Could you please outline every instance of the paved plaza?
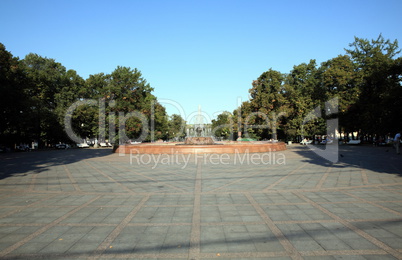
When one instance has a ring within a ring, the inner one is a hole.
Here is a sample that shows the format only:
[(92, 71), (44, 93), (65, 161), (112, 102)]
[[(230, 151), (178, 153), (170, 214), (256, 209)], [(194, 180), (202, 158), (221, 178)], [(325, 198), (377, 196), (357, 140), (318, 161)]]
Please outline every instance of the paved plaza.
[(340, 161), (333, 164), (322, 159), (305, 146), (293, 145), (286, 150), (268, 154), (241, 154), (206, 156), (182, 156), (176, 154), (157, 156), (112, 154), (110, 149), (74, 149), (0, 154), (0, 259), (402, 259), (402, 155), (398, 156), (392, 148), (365, 146), (340, 146)]

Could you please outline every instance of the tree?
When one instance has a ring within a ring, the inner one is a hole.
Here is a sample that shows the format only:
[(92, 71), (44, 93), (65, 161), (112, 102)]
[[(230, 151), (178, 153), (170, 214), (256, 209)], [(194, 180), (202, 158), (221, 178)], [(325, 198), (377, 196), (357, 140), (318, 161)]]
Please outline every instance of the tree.
[(233, 134), (234, 136), (233, 129), (234, 125), (233, 116), (230, 112), (224, 111), (224, 112), (218, 115), (217, 118), (212, 120), (212, 124), (213, 134), (214, 136), (226, 139), (233, 139)]
[(31, 106), (32, 110), (31, 113), (37, 123), (35, 126), (35, 139), (39, 141), (39, 145), (54, 143), (67, 140), (67, 136), (64, 132), (64, 128), (60, 118), (63, 109), (57, 107), (60, 106), (65, 106), (64, 100), (68, 95), (71, 100), (73, 98), (70, 96), (75, 94), (74, 89), (69, 93), (63, 93), (63, 87), (66, 92), (70, 91), (67, 84), (66, 70), (64, 66), (54, 60), (55, 59), (44, 58), (36, 54), (31, 53), (26, 56), (23, 61), (26, 73), (32, 85), (29, 89), (28, 93), (32, 98), (33, 105)]
[(257, 137), (262, 139), (269, 138), (277, 139), (277, 127), (281, 128), (282, 126), (280, 117), (285, 114), (288, 106), (288, 101), (285, 96), (286, 92), (283, 84), (284, 82), (284, 75), (277, 71), (271, 69), (262, 74), (258, 79), (253, 81), (252, 87), (249, 91), (251, 97), (250, 102), (252, 113), (247, 116), (245, 123), (245, 125), (250, 125), (254, 130)]
[[(98, 140), (101, 142), (105, 142), (107, 138), (108, 142), (113, 142), (115, 140), (110, 140), (109, 131), (105, 131), (109, 128), (109, 122), (113, 119), (113, 131), (115, 132), (119, 121), (116, 121), (116, 117), (109, 120), (109, 115), (110, 109), (106, 111), (106, 108), (109, 104), (105, 102), (106, 98), (104, 93), (107, 89), (107, 85), (109, 81), (109, 75), (105, 75), (104, 73), (97, 73), (99, 74), (90, 75), (85, 81), (84, 85), (78, 89), (78, 96), (79, 100), (96, 100), (99, 106), (84, 105), (77, 108), (74, 112), (72, 121), (74, 132), (83, 138), (104, 138), (105, 140)], [(99, 131), (102, 128), (106, 130), (103, 132)], [(115, 103), (111, 99), (110, 105)]]
[(322, 126), (321, 120), (316, 120), (305, 122), (305, 119), (307, 115), (324, 101), (325, 95), (325, 89), (321, 88), (319, 82), (317, 65), (315, 60), (310, 60), (310, 63), (304, 63), (294, 66), (292, 71), (288, 74), (286, 76), (284, 87), (286, 91), (286, 97), (289, 103), (286, 117), (284, 119), (284, 126), (285, 132), (289, 139), (293, 139), (300, 135), (303, 136), (312, 136), (318, 134), (322, 134), (326, 131)]
[(84, 87), (79, 90), (79, 95), (81, 98), (90, 99), (98, 99), (102, 98), (105, 100), (106, 98), (105, 93), (107, 89), (107, 85), (109, 80), (109, 75), (105, 75), (104, 73), (99, 73), (97, 74), (91, 75), (86, 79)]
[(33, 119), (30, 115), (32, 103), (31, 97), (28, 93), (29, 85), (29, 81), (24, 72), (24, 66), (18, 58), (14, 57), (11, 53), (7, 51), (4, 45), (0, 43), (0, 91), (1, 95), (0, 110), (0, 144), (11, 146), (20, 142), (28, 142), (32, 141), (31, 130), (32, 132)]
[[(372, 68), (377, 63), (376, 60), (381, 57), (385, 57), (387, 59), (392, 59), (401, 52), (398, 45), (397, 39), (392, 42), (388, 39), (386, 41), (380, 33), (377, 39), (373, 40), (364, 39), (356, 37), (354, 42), (349, 44), (349, 47), (353, 47), (353, 49), (345, 49), (346, 53), (360, 66), (360, 69), (366, 69)], [(369, 69), (367, 72), (370, 73)]]
[(343, 132), (354, 132), (359, 130), (358, 120), (356, 120), (356, 103), (358, 102), (360, 94), (360, 86), (362, 79), (360, 72), (348, 55), (339, 55), (339, 56), (322, 63), (320, 69), (320, 85), (323, 90), (325, 101), (329, 100), (337, 96), (339, 103), (339, 123)]
[[(116, 133), (121, 133), (116, 139), (124, 142), (123, 137), (143, 141), (150, 141), (152, 137), (149, 131), (154, 130), (154, 138), (159, 139), (166, 138), (167, 126), (166, 113), (165, 108), (158, 103), (156, 97), (150, 93), (154, 90), (146, 81), (139, 70), (126, 67), (122, 67), (118, 66), (110, 75), (106, 75), (106, 85), (100, 91), (101, 99), (110, 105), (106, 107), (106, 112), (114, 114), (119, 117), (119, 122), (116, 126)], [(154, 125), (154, 129), (152, 129), (152, 121)]]
[[(87, 99), (94, 99), (99, 102), (99, 106), (103, 106), (104, 110), (99, 112), (103, 108), (97, 108), (89, 106), (83, 106), (77, 109), (73, 119), (73, 123), (78, 129), (82, 122), (86, 122), (83, 127), (82, 132), (86, 136), (96, 137), (100, 139), (107, 139), (117, 145), (120, 142), (125, 142), (124, 138), (140, 141), (151, 141), (152, 138), (157, 139), (166, 139), (168, 130), (167, 114), (164, 107), (158, 103), (156, 97), (151, 93), (153, 90), (143, 77), (139, 70), (119, 66), (110, 74), (101, 73), (89, 76), (85, 83), (85, 87), (79, 92), (81, 97)], [(108, 131), (100, 132), (100, 129), (110, 129), (114, 134), (114, 140), (110, 140), (113, 136), (110, 136)], [(155, 131), (151, 136), (151, 130)]]
[[(85, 81), (73, 70), (68, 70), (61, 64), (52, 59), (30, 53), (21, 61), (14, 57), (0, 44), (0, 89), (3, 97), (0, 106), (0, 142), (7, 144), (37, 140), (40, 146), (62, 142), (69, 142), (67, 131), (72, 130), (78, 135), (84, 138), (97, 138), (101, 141), (107, 137), (112, 142), (125, 138), (149, 141), (153, 138), (160, 139), (168, 139), (169, 125), (166, 110), (152, 93), (153, 90), (143, 77), (139, 70), (119, 66), (110, 74), (101, 73), (89, 76)], [(67, 110), (73, 108), (71, 119), (71, 127), (64, 125)], [(75, 107), (77, 100), (85, 104)], [(151, 129), (156, 131), (150, 136)], [(111, 131), (103, 131), (107, 129)]]
[(255, 114), (252, 110), (251, 103), (250, 101), (244, 101), (238, 109), (233, 111), (234, 130), (236, 138), (236, 139), (240, 137), (245, 138), (258, 139), (261, 137), (257, 135), (255, 129), (259, 126), (252, 125), (255, 121)]
[[(355, 117), (361, 129), (362, 134), (372, 134), (379, 133), (384, 134), (388, 131), (397, 131), (401, 127), (400, 118), (395, 117), (401, 114), (397, 111), (401, 108), (397, 101), (401, 98), (393, 95), (400, 93), (401, 84), (400, 71), (399, 72), (400, 63), (399, 59), (393, 59), (401, 51), (398, 46), (398, 41), (385, 40), (381, 35), (376, 39), (371, 41), (355, 37), (355, 41), (348, 46), (353, 49), (345, 49), (347, 53), (355, 64), (357, 72), (361, 75), (362, 79), (359, 88), (359, 99), (356, 105), (355, 113)], [(398, 106), (395, 107), (388, 106), (390, 103)]]
[[(156, 97), (153, 101), (154, 107), (153, 111), (154, 129), (150, 129), (154, 131), (154, 139), (157, 140), (169, 139), (171, 138), (170, 133), (171, 129), (170, 128), (170, 122), (168, 121), (168, 117), (166, 111), (166, 110), (161, 104), (157, 102)], [(149, 141), (154, 141), (150, 139), (153, 137), (152, 136), (150, 134), (146, 140)]]
[(171, 140), (178, 141), (185, 137), (186, 135), (185, 130), (186, 122), (181, 116), (177, 114), (173, 114), (170, 118), (168, 122), (168, 129), (169, 127), (168, 134), (168, 139)]

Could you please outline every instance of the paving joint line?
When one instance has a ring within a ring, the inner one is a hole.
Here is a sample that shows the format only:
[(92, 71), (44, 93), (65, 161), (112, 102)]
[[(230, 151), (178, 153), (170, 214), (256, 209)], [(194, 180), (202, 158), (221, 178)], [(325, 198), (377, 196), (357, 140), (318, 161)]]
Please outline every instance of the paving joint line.
[(392, 222), (402, 222), (402, 218), (389, 218), (385, 219), (384, 218), (380, 219), (348, 219), (348, 222), (385, 222), (383, 221)]
[(316, 251), (300, 251), (301, 256), (330, 256), (349, 255), (385, 255), (389, 254), (386, 251), (382, 250), (370, 250), (366, 249), (368, 250), (336, 250)]
[(389, 189), (379, 188), (384, 191), (388, 191), (394, 193), (395, 194), (402, 195), (402, 192), (398, 191), (400, 190), (393, 190)]
[(273, 233), (280, 243), (288, 253), (292, 259), (296, 259), (301, 260), (302, 258), (298, 251), (297, 250), (293, 245), (285, 236), (281, 230), (276, 226), (272, 220), (266, 213), (263, 209), (255, 200), (250, 193), (247, 192), (243, 194), (249, 199), (251, 205), (252, 205), (262, 218), (266, 224)]
[[(224, 188), (225, 187), (229, 186), (236, 183), (244, 180), (255, 176), (258, 175), (266, 173), (264, 172), (259, 172), (255, 173), (252, 173), (247, 176), (248, 177), (243, 177), (231, 182), (224, 185), (220, 187), (218, 187), (214, 189), (209, 191), (210, 192), (215, 192)], [(277, 163), (275, 166), (274, 164), (274, 166), (278, 167)]]
[(0, 257), (3, 257), (20, 247), (44, 232), (60, 223), (60, 222), (64, 220), (78, 211), (84, 208), (88, 205), (92, 203), (101, 197), (102, 196), (98, 196), (94, 198), (93, 198), (85, 203), (68, 212), (62, 216), (58, 218), (52, 222), (48, 224), (47, 224), (38, 230), (31, 234), (27, 236), (18, 242), (0, 251)]
[(216, 259), (223, 258), (230, 258), (228, 259), (237, 258), (264, 258), (283, 257), (287, 257), (291, 256), (288, 252), (284, 251), (281, 251), (277, 252), (242, 252), (234, 253), (226, 252), (220, 253), (219, 257), (215, 254), (211, 253), (201, 253), (201, 257), (204, 258), (218, 258)]
[(59, 195), (60, 194), (54, 194), (54, 195), (47, 197), (41, 199), (31, 204), (22, 206), (16, 206), (19, 207), (12, 211), (4, 213), (5, 214), (0, 215), (0, 218), (3, 218), (16, 213), (22, 210), (22, 209), (34, 207), (38, 204), (39, 204), (43, 202)]
[(102, 171), (92, 165), (86, 160), (84, 160), (85, 163), (93, 169), (100, 173), (101, 174), (108, 179), (117, 184), (125, 190), (132, 194), (136, 194), (135, 192), (130, 189), (126, 186), (117, 181), (108, 175), (106, 174)]
[(192, 225), (190, 237), (190, 248), (188, 254), (188, 259), (195, 260), (200, 258), (201, 236), (201, 203), (202, 181), (202, 164), (199, 162), (197, 166), (194, 188), (194, 201), (192, 221)]
[(360, 170), (361, 176), (363, 184), (365, 185), (369, 184), (367, 173), (365, 169), (364, 168), (363, 162), (361, 161), (359, 162), (360, 168), (359, 166)]
[(306, 163), (305, 163), (301, 165), (300, 166), (293, 170), (289, 173), (278, 180), (263, 190), (263, 192), (267, 191), (271, 189), (275, 186), (283, 181), (287, 178), (295, 173), (299, 170), (306, 166), (308, 164)]
[(348, 221), (331, 212), (317, 203), (308, 198), (302, 194), (295, 192), (293, 193), (296, 195), (307, 202), (308, 202), (316, 208), (320, 210), (332, 218), (348, 228), (359, 235), (378, 247), (384, 250), (395, 257), (399, 259), (402, 259), (402, 254), (396, 250), (387, 245), (381, 241), (372, 236), (366, 232), (358, 228), (352, 224)]
[[(376, 188), (396, 186), (402, 186), (402, 183), (391, 183), (389, 184), (381, 184), (363, 185), (355, 186), (339, 187), (335, 187), (316, 189), (315, 188), (309, 189), (295, 189), (261, 190), (256, 190), (246, 191), (255, 194), (263, 194), (282, 193), (305, 192), (329, 192), (345, 190), (351, 190), (372, 188)], [(110, 192), (90, 192), (68, 191), (43, 191), (45, 190), (38, 191), (34, 190), (32, 191), (28, 191), (21, 188), (20, 193), (50, 194), (80, 195), (110, 195)], [(159, 194), (168, 195), (193, 195), (193, 192), (165, 192), (161, 193), (155, 192), (135, 192), (131, 190), (127, 193), (119, 192), (115, 192), (111, 194), (118, 196), (133, 195), (143, 196)], [(214, 192), (204, 191), (200, 193), (203, 195), (216, 195), (243, 194), (245, 191), (234, 191)], [(392, 191), (402, 195), (402, 194), (397, 191), (389, 189), (383, 189), (381, 190)], [(8, 192), (9, 190), (0, 188), (0, 192)]]
[(332, 167), (328, 167), (327, 171), (325, 173), (321, 178), (320, 180), (315, 187), (315, 189), (321, 189), (323, 184), (332, 170)]
[(126, 167), (122, 166), (118, 165), (120, 166), (114, 166), (118, 168), (123, 168), (136, 175), (150, 180), (158, 184), (162, 184), (179, 191), (184, 192), (189, 192), (185, 190), (180, 188), (167, 183), (165, 181), (161, 181), (137, 172), (133, 171), (130, 169)]
[(109, 248), (111, 244), (118, 236), (121, 232), (138, 212), (146, 202), (149, 198), (149, 196), (145, 196), (139, 203), (115, 228), (98, 247), (93, 253), (91, 257), (88, 259), (97, 259), (101, 257), (103, 257), (103, 253), (105, 252), (107, 248)]
[(81, 190), (76, 181), (72, 175), (70, 171), (66, 165), (63, 165), (63, 167), (65, 171), (66, 172), (69, 179), (75, 190), (76, 191), (81, 191)]
[(28, 190), (32, 191), (33, 190), (34, 190), (37, 178), (37, 177), (39, 173), (36, 173), (32, 176)]
[(388, 208), (384, 206), (380, 205), (376, 203), (362, 198), (348, 192), (342, 191), (340, 192), (344, 193), (344, 194), (357, 199), (363, 202), (380, 208), (391, 213), (395, 214), (399, 216), (402, 216), (402, 213), (399, 212)]

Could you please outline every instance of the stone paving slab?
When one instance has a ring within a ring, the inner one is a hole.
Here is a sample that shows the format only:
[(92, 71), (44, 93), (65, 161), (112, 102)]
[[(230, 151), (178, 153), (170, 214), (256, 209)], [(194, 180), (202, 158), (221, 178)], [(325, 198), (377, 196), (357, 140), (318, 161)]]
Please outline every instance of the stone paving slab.
[(0, 154), (0, 259), (251, 259), (402, 259), (402, 157), (393, 153), (392, 149), (366, 146), (341, 146), (339, 151), (342, 155), (337, 163), (329, 163), (306, 147), (294, 145), (287, 150), (268, 154), (238, 154), (210, 157), (170, 154), (160, 158), (149, 156), (112, 154), (110, 149), (79, 149)]

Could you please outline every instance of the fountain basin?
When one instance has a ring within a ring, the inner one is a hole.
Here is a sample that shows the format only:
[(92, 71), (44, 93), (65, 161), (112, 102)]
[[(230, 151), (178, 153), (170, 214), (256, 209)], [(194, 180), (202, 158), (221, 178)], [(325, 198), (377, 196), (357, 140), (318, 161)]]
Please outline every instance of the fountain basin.
[(228, 142), (224, 143), (218, 142), (219, 145), (204, 145), (200, 144), (192, 145), (188, 145), (181, 143), (181, 145), (176, 145), (180, 143), (168, 143), (158, 144), (152, 143), (146, 144), (148, 143), (129, 145), (122, 145), (117, 148), (116, 153), (133, 154), (131, 153), (142, 154), (219, 154), (252, 153), (259, 153), (272, 152), (286, 150), (286, 146), (284, 142)]
[(212, 137), (186, 137), (185, 140), (184, 145), (215, 145), (215, 143)]

